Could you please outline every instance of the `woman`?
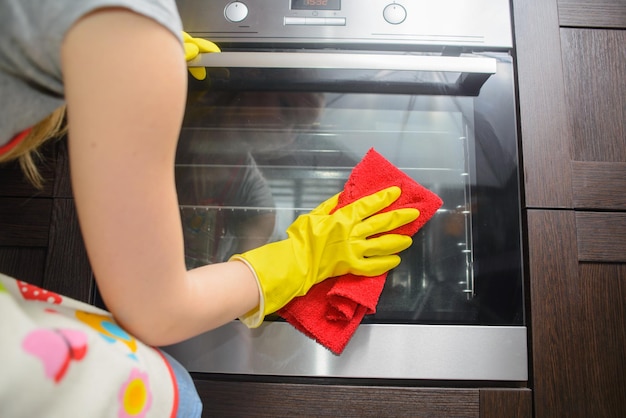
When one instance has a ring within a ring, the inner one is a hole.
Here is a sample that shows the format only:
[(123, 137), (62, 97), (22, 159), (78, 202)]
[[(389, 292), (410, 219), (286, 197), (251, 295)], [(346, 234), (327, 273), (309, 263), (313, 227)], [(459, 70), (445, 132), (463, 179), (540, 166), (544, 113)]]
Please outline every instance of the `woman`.
[[(66, 105), (71, 181), (83, 237), (101, 294), (112, 316), (56, 294), (43, 301), (25, 297), (43, 292), (3, 276), (0, 282), (1, 354), (13, 368), (0, 378), (0, 409), (8, 416), (66, 416), (68, 410), (83, 416), (108, 415), (110, 410), (122, 416), (192, 415), (185, 407), (197, 407), (194, 393), (189, 404), (173, 387), (190, 381), (171, 359), (162, 367), (162, 354), (150, 346), (170, 345), (212, 329), (238, 317), (251, 327), (260, 325), (265, 314), (272, 313), (325, 278), (350, 272), (363, 275), (377, 275), (399, 264), (397, 253), (411, 245), (411, 238), (392, 234), (366, 239), (417, 219), (417, 210), (405, 209), (369, 217), (391, 204), (401, 192), (396, 188), (387, 189), (331, 214), (337, 196), (295, 221), (288, 231), (290, 238), (232, 257), (232, 261), (185, 270), (182, 232), (174, 178), (174, 157), (185, 104), (187, 73), (181, 38), (181, 24), (174, 1), (160, 0), (0, 0), (0, 161), (18, 158), (30, 179), (40, 180), (31, 157), (41, 142), (58, 132)], [(32, 388), (32, 396), (23, 399), (18, 395), (24, 387)], [(136, 213), (155, 222), (136, 222)], [(57, 347), (58, 356), (51, 358), (50, 347)], [(168, 382), (172, 367), (177, 382)]]

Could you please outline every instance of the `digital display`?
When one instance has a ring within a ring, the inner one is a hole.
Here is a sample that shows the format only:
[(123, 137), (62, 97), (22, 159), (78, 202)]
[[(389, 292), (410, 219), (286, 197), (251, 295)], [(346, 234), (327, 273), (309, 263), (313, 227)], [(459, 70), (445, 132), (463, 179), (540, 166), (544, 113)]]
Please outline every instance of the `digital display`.
[(291, 0), (291, 9), (296, 10), (340, 10), (341, 6), (341, 0)]

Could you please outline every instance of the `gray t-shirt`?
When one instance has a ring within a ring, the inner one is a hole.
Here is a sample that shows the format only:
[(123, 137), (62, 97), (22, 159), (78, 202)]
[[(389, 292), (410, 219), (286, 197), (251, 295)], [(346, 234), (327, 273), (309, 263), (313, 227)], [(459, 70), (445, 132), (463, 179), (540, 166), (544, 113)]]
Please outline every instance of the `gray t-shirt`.
[(174, 0), (0, 0), (0, 147), (10, 141), (15, 135), (32, 126), (47, 116), (64, 103), (64, 90), (61, 66), (60, 49), (65, 33), (78, 19), (96, 9), (104, 7), (123, 7), (153, 19), (171, 31), (180, 39), (182, 26), (176, 5)]

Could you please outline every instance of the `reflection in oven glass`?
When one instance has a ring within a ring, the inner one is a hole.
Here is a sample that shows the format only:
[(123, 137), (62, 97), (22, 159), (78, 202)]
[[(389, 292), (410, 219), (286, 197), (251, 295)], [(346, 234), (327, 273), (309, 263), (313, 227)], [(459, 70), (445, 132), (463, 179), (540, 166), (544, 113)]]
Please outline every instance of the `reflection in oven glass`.
[(303, 124), (310, 124), (314, 118), (321, 96), (316, 94), (294, 96), (271, 93), (222, 93), (195, 97), (194, 114), (188, 113), (187, 120), (194, 127), (183, 130), (177, 154), (176, 175), (184, 234), (187, 267), (191, 268), (226, 260), (234, 254), (260, 246), (270, 240), (276, 219), (274, 201), (281, 196), (273, 194), (267, 179), (258, 167), (254, 154), (278, 154), (294, 140), (294, 129)]
[(414, 179), (440, 196), (445, 204), (414, 237), (414, 244), (402, 254), (402, 263), (389, 274), (375, 314), (365, 318), (364, 322), (473, 324), (480, 320), (476, 294), (472, 227), (475, 215), (475, 176), (474, 111), (471, 98), (396, 95), (284, 92), (212, 92), (203, 89), (199, 92), (190, 91), (188, 108), (177, 154), (176, 173), (188, 268), (227, 260), (234, 254), (286, 237), (284, 232), (298, 215), (309, 211), (332, 195), (341, 191), (352, 169), (371, 146)]

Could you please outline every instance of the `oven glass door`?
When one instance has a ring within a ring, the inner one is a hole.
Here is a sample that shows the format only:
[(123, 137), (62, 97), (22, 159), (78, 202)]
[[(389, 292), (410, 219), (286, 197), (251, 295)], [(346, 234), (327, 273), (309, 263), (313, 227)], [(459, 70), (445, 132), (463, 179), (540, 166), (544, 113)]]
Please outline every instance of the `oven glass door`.
[[(285, 230), (298, 215), (309, 211), (330, 196), (342, 190), (351, 171), (371, 147), (419, 183), (439, 195), (445, 203), (430, 221), (413, 237), (414, 244), (401, 254), (402, 263), (389, 273), (375, 314), (366, 316), (361, 327), (394, 326), (394, 336), (411, 326), (470, 326), (512, 328), (524, 326), (521, 261), (518, 166), (512, 61), (507, 54), (490, 54), (497, 64), (495, 73), (470, 94), (451, 93), (458, 75), (430, 72), (415, 81), (415, 74), (398, 71), (355, 71), (335, 76), (331, 71), (298, 69), (218, 68), (209, 71), (207, 81), (190, 80), (189, 98), (176, 161), (176, 175), (188, 268), (227, 260), (231, 255), (286, 237)], [(229, 371), (203, 369), (197, 358), (206, 358), (211, 347), (219, 344), (204, 336), (200, 344), (177, 353), (192, 371)], [(227, 333), (226, 339), (263, 340), (263, 331), (238, 329)], [(235, 372), (270, 374), (307, 374), (311, 371), (271, 370), (263, 367), (247, 366)], [(275, 314), (266, 319), (266, 324), (282, 320)], [(525, 340), (525, 334), (518, 334), (511, 344)], [(319, 375), (335, 375), (334, 371), (323, 371)], [(345, 351), (359, 350), (350, 343)]]

